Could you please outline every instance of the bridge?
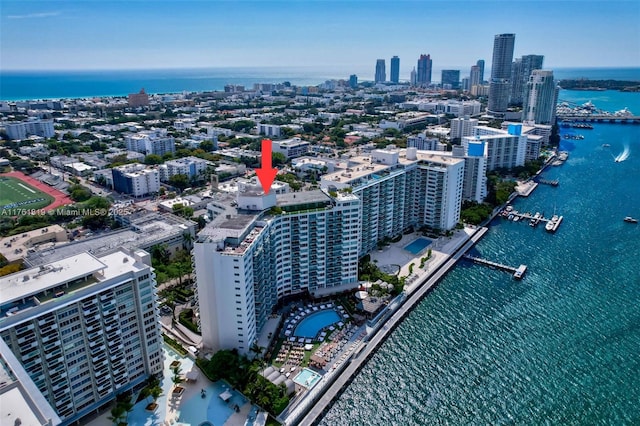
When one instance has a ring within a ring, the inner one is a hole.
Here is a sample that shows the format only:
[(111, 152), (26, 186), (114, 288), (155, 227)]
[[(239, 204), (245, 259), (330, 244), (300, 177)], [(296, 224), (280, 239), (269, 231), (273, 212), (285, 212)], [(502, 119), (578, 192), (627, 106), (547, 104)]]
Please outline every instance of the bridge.
[(574, 122), (587, 122), (608, 123), (631, 124), (640, 124), (640, 116), (617, 116), (609, 114), (594, 114), (590, 115), (570, 114), (557, 114), (557, 118), (561, 121)]

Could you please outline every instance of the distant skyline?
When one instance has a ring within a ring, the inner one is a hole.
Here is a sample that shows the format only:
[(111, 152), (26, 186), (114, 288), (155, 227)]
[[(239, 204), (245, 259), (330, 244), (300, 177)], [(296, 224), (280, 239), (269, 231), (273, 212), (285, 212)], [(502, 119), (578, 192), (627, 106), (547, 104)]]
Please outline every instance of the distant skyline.
[(3, 0), (0, 12), (0, 70), (70, 70), (223, 67), (314, 67), (330, 69), (345, 75), (356, 73), (363, 79), (372, 79), (378, 57), (389, 61), (394, 54), (400, 57), (400, 79), (406, 81), (420, 54), (431, 54), (434, 69), (461, 69), (461, 77), (465, 77), (478, 59), (483, 59), (490, 70), (494, 34), (516, 33), (514, 57), (530, 54), (545, 55), (545, 69), (568, 67), (640, 67), (640, 2), (634, 0), (594, 1), (382, 1), (163, 1), (25, 1)]

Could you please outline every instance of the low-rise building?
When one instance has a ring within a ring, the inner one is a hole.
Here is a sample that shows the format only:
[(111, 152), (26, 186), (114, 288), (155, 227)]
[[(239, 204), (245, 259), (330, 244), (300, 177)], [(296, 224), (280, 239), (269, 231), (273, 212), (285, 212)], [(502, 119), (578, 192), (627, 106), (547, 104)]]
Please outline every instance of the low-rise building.
[(306, 141), (304, 141), (297, 137), (294, 138), (280, 141), (273, 141), (272, 146), (273, 152), (277, 152), (282, 154), (288, 159), (299, 157), (308, 153), (310, 144)]
[(121, 193), (129, 194), (135, 197), (139, 197), (159, 192), (160, 186), (160, 175), (158, 169), (150, 168), (141, 164), (128, 164), (122, 166), (116, 167), (112, 169), (113, 179), (113, 189)]

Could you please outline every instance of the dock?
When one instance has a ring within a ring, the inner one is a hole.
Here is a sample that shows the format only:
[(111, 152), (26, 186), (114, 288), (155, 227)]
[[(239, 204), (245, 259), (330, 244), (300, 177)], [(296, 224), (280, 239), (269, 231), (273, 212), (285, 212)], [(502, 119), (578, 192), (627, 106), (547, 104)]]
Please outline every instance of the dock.
[(538, 179), (538, 183), (548, 185), (555, 187), (557, 187), (559, 184), (559, 180), (552, 180), (542, 179)]
[(522, 278), (525, 273), (527, 269), (527, 265), (521, 264), (518, 268), (485, 259), (466, 254), (462, 257), (464, 258), (478, 264), (480, 264), (512, 273), (514, 277), (518, 279)]

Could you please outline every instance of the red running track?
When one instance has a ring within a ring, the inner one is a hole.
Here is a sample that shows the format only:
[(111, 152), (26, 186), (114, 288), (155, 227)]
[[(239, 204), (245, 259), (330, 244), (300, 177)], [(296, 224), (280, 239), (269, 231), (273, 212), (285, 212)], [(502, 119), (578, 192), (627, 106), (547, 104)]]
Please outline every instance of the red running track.
[(12, 172), (0, 174), (0, 176), (7, 176), (16, 178), (45, 193), (55, 198), (51, 205), (49, 205), (43, 208), (44, 211), (49, 211), (64, 205), (73, 204), (73, 202), (69, 196), (58, 190), (57, 190), (38, 180), (28, 176), (18, 171), (12, 171)]

